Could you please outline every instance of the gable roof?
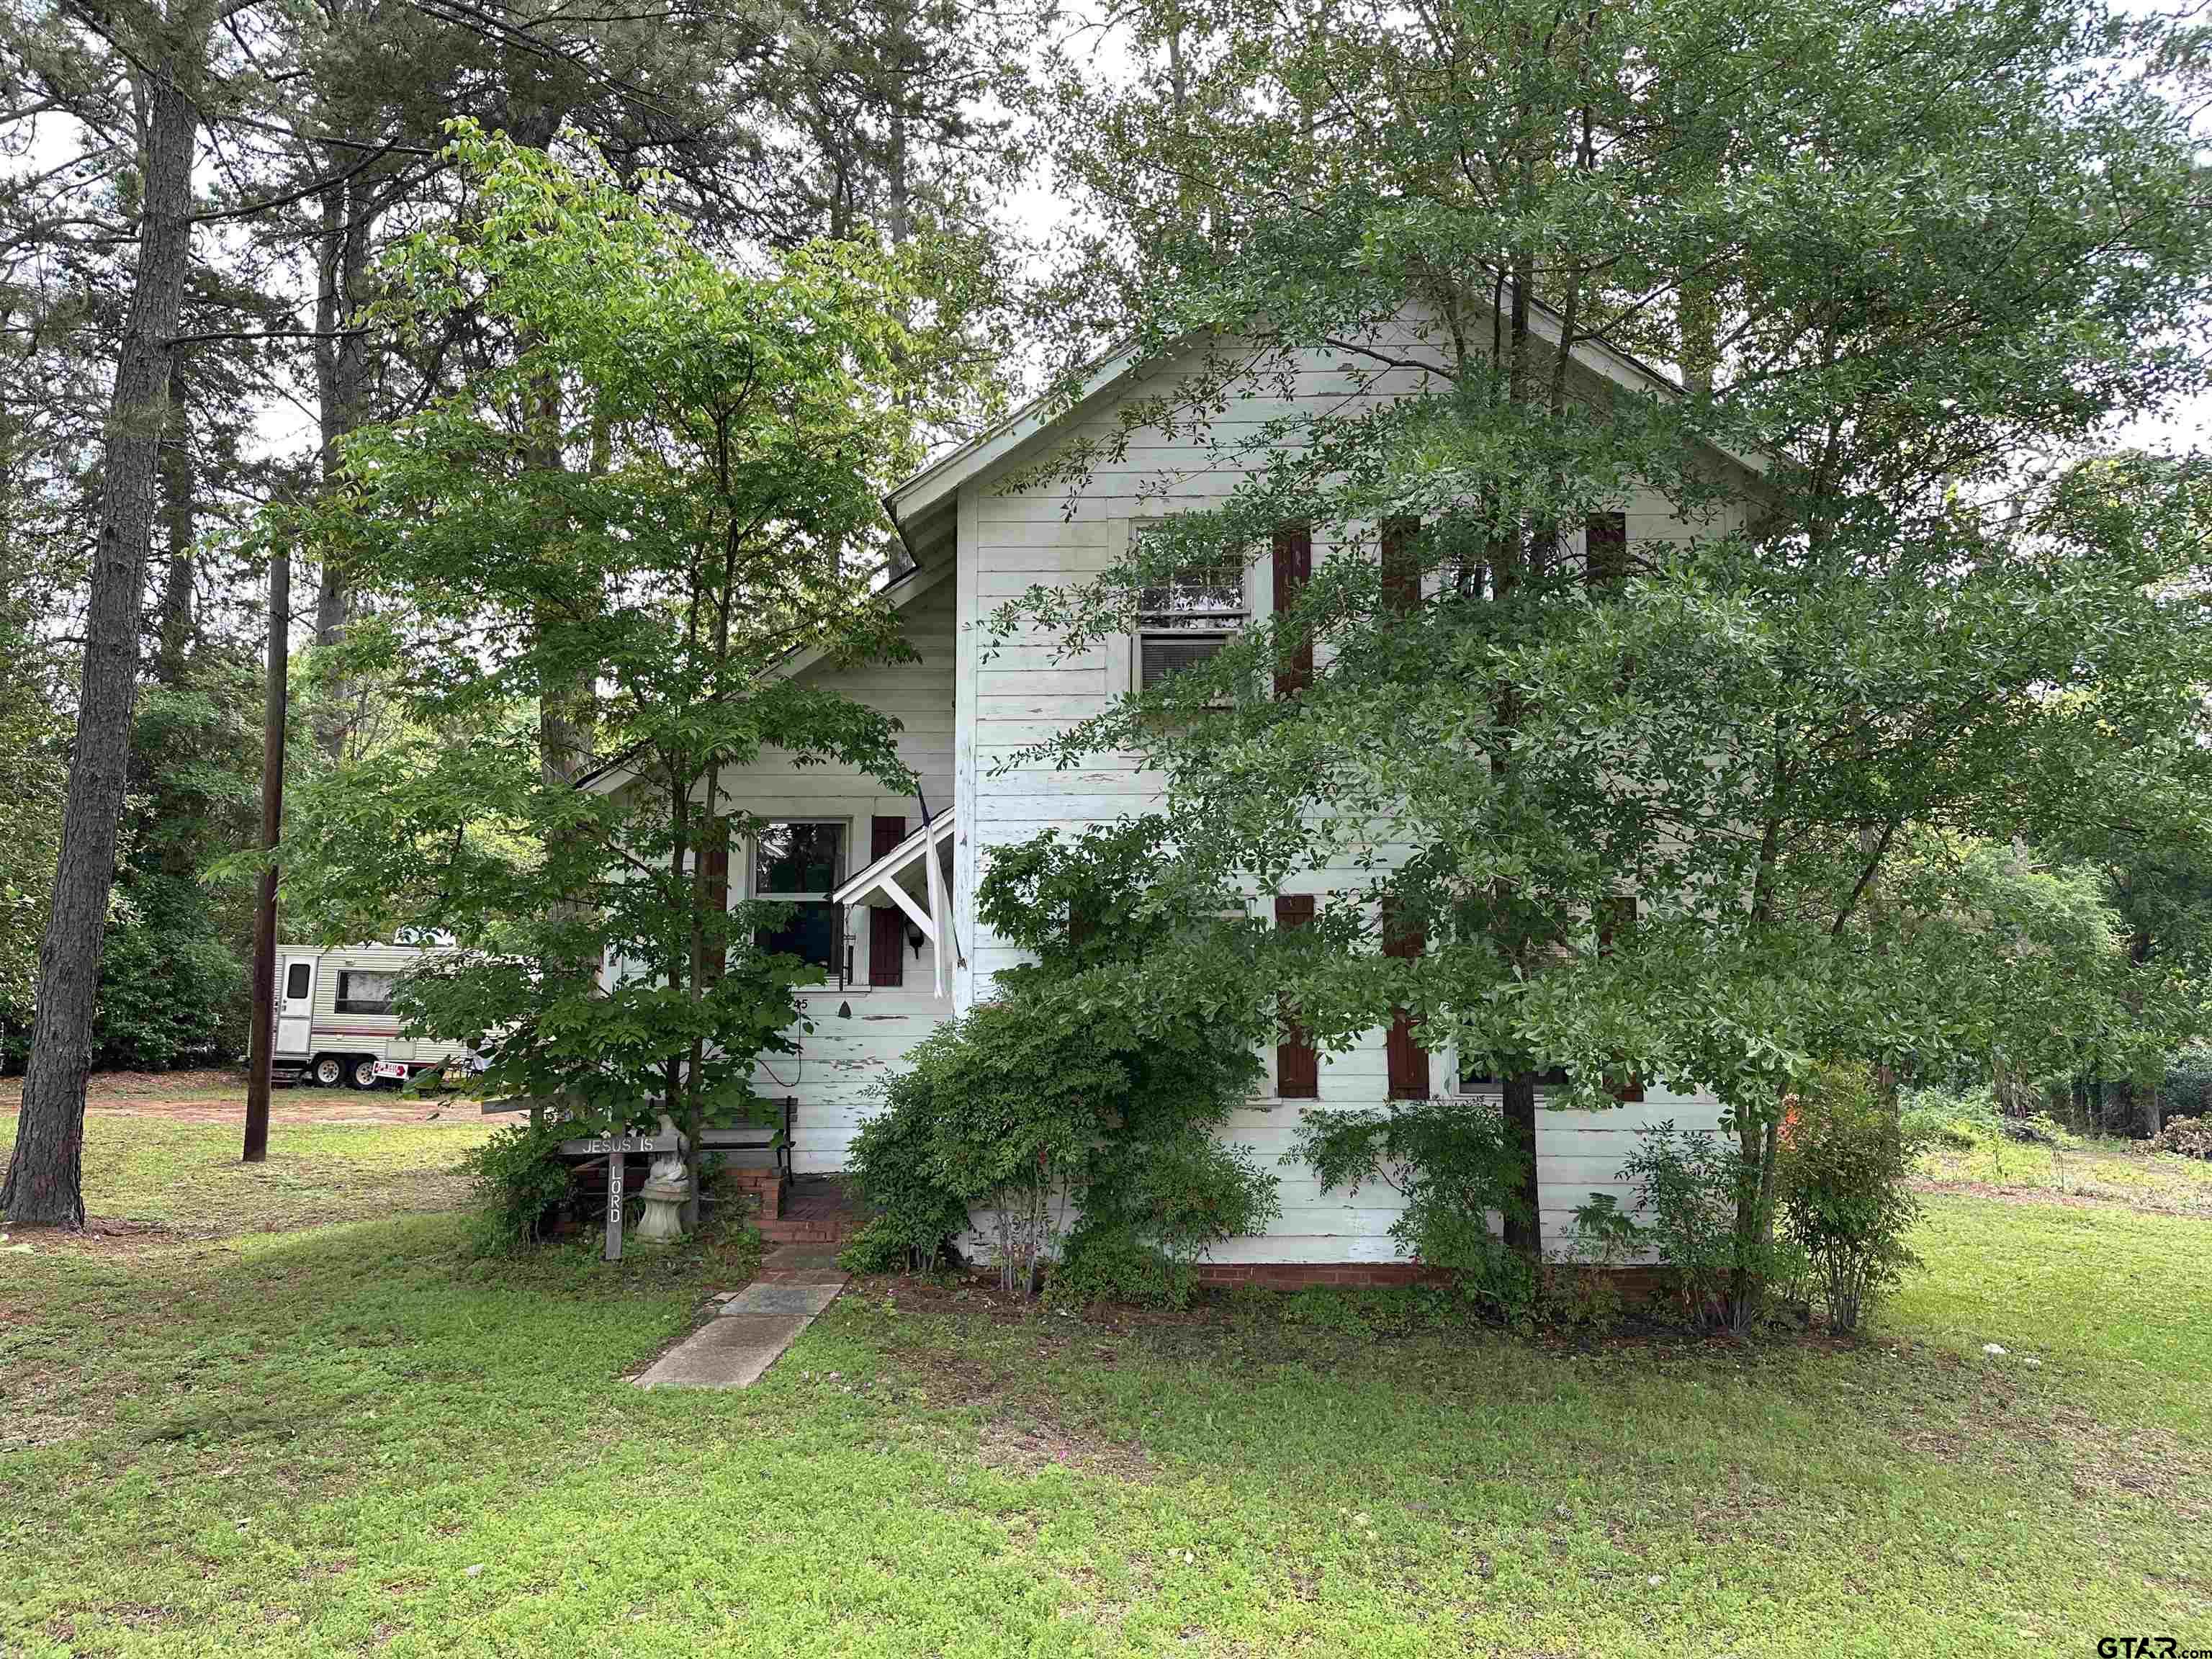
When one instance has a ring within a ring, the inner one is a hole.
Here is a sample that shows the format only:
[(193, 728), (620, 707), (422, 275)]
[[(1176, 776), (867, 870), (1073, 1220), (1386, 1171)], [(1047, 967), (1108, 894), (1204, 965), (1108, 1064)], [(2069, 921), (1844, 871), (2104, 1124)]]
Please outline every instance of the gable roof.
[[(1192, 336), (1175, 347), (1147, 356), (1133, 345), (1117, 349), (1085, 370), (1072, 399), (1049, 392), (1034, 398), (988, 430), (928, 465), (884, 495), (884, 507), (910, 548), (929, 550), (952, 545), (958, 489), (1082, 417), (1149, 368), (1171, 361)], [(1571, 361), (1625, 389), (1679, 399), (1688, 395), (1680, 381), (1599, 337), (1585, 336), (1577, 339)], [(1530, 302), (1534, 334), (1556, 346), (1565, 325), (1559, 313), (1539, 301)], [(1756, 476), (1766, 471), (1765, 459), (1709, 444), (1717, 454)]]
[[(902, 609), (940, 583), (953, 569), (950, 558), (909, 564), (885, 584), (879, 592), (894, 609)], [(574, 778), (572, 787), (600, 793), (620, 787), (629, 774), (628, 763), (646, 746), (639, 742), (589, 766)], [(775, 678), (790, 678), (814, 665), (828, 654), (824, 647), (795, 648), (768, 667), (765, 673)]]

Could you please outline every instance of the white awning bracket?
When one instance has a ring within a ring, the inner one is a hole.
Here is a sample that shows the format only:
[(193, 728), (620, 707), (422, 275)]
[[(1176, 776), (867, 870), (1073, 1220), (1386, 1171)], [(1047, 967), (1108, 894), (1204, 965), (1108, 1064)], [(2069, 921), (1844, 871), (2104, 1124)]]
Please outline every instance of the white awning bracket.
[[(886, 896), (903, 911), (935, 949), (937, 994), (950, 995), (953, 952), (943, 942), (953, 939), (950, 901), (939, 848), (948, 843), (953, 832), (953, 811), (949, 808), (932, 818), (832, 891), (832, 901), (847, 905), (866, 902), (878, 892)], [(911, 873), (918, 860), (923, 866), (927, 905), (927, 911), (902, 879)]]

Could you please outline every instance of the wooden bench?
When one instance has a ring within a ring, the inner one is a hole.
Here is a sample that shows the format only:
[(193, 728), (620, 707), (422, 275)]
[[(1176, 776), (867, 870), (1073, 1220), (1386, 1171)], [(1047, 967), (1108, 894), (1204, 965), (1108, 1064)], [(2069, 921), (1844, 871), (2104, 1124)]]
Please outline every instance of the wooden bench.
[[(796, 1105), (795, 1096), (769, 1103), (775, 1115), (769, 1123), (750, 1122), (726, 1127), (707, 1127), (701, 1136), (702, 1150), (725, 1154), (739, 1153), (738, 1167), (772, 1167), (787, 1178), (793, 1170), (791, 1150)], [(567, 1108), (558, 1098), (518, 1097), (483, 1103), (480, 1110), (485, 1115), (520, 1113), (544, 1107), (552, 1121), (559, 1122)], [(631, 1151), (653, 1153), (672, 1149), (680, 1143), (677, 1137), (634, 1135), (629, 1138)], [(563, 1141), (561, 1150), (564, 1156), (604, 1156), (605, 1146), (594, 1146), (587, 1138)]]
[(702, 1130), (701, 1139), (703, 1152), (722, 1154), (738, 1168), (767, 1168), (774, 1170), (781, 1179), (788, 1179), (792, 1172), (792, 1142), (796, 1103), (794, 1097), (786, 1097), (780, 1102), (771, 1103), (776, 1112), (775, 1121), (766, 1124), (750, 1122), (727, 1127), (708, 1127)]
[[(731, 1182), (750, 1211), (769, 1221), (781, 1216), (785, 1192), (792, 1175), (792, 1141), (796, 1102), (793, 1096), (771, 1103), (772, 1121), (704, 1128), (701, 1135), (702, 1151), (721, 1158), (731, 1169)], [(579, 1161), (571, 1172), (576, 1192), (589, 1193), (595, 1179), (603, 1186), (610, 1147), (608, 1137), (565, 1139), (559, 1148), (562, 1158)], [(625, 1189), (635, 1190), (644, 1182), (652, 1158), (681, 1146), (681, 1135), (632, 1135), (623, 1137)], [(559, 1121), (566, 1109), (560, 1100), (523, 1097), (483, 1104), (485, 1115), (545, 1109), (553, 1121)]]

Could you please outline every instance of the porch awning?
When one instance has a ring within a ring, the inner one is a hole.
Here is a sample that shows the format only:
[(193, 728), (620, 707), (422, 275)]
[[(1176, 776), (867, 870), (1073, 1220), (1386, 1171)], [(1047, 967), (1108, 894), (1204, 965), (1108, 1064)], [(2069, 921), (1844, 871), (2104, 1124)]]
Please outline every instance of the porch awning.
[(953, 811), (949, 806), (833, 890), (830, 898), (842, 905), (881, 903), (885, 897), (902, 909), (934, 947), (937, 994), (950, 995), (951, 969), (958, 952), (957, 933), (952, 924), (946, 863), (953, 831)]

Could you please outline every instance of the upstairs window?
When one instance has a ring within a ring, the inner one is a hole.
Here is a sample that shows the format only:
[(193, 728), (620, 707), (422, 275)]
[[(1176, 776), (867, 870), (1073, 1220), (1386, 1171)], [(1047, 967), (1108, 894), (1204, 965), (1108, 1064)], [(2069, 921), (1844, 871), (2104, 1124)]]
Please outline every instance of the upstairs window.
[(1156, 584), (1139, 589), (1138, 602), (1138, 676), (1139, 689), (1151, 689), (1182, 670), (1208, 659), (1249, 620), (1242, 562), (1230, 560), (1218, 562), (1195, 562), (1176, 568)]
[(392, 1000), (398, 975), (389, 971), (343, 970), (338, 974), (335, 1003), (336, 1012), (350, 1014), (387, 1015), (392, 1013)]
[(788, 905), (781, 922), (756, 930), (755, 945), (760, 951), (793, 955), (833, 972), (839, 967), (842, 908), (830, 901), (830, 893), (843, 880), (845, 824), (841, 822), (794, 821), (770, 824), (761, 831), (756, 844), (753, 897)]

